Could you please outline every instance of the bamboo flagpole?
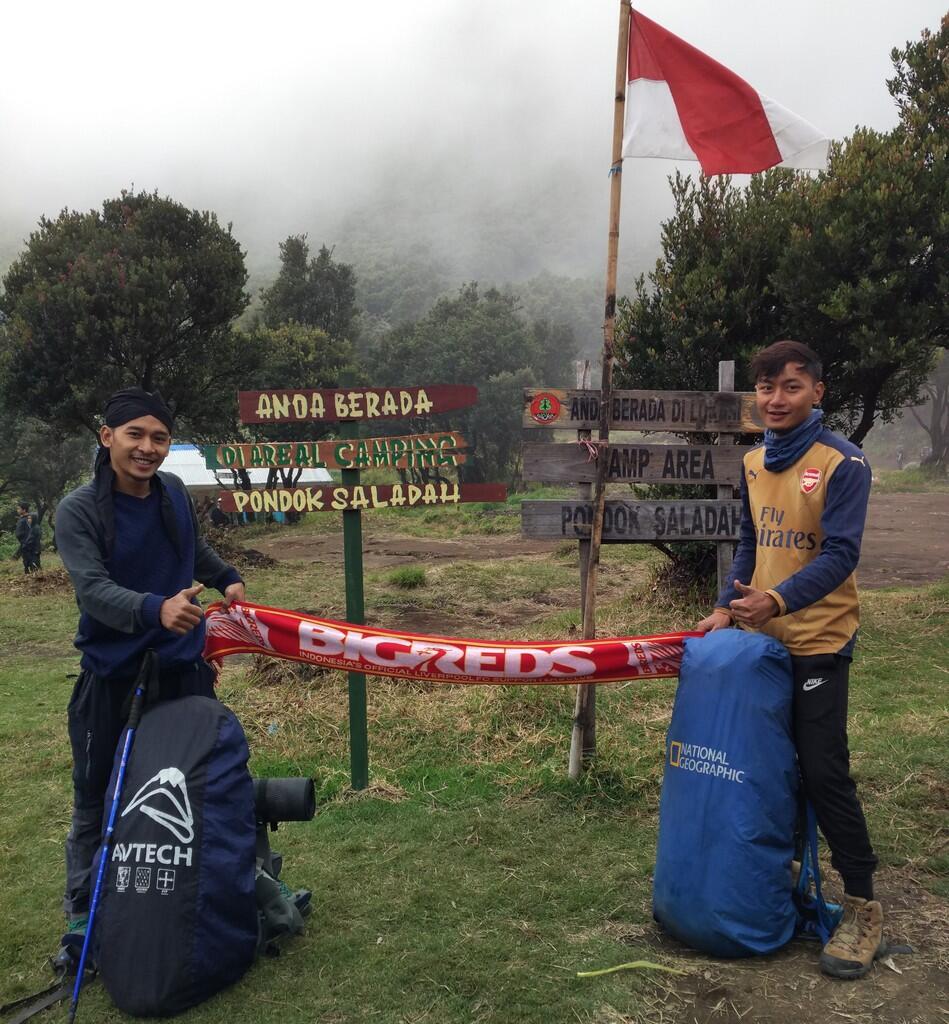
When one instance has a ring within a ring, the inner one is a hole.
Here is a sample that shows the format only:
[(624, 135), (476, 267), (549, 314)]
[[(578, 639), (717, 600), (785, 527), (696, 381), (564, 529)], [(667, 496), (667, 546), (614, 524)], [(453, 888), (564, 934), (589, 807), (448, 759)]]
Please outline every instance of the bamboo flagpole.
[[(610, 202), (607, 271), (598, 445), (599, 452), (593, 497), (593, 512), (588, 565), (583, 598), (582, 633), (584, 639), (595, 639), (596, 586), (603, 526), (607, 464), (606, 449), (609, 439), (613, 363), (621, 189), (622, 153), (629, 56), (630, 0), (620, 0), (620, 6), (615, 83), (612, 158), (610, 170)], [(578, 778), (582, 763), (590, 761), (595, 754), (595, 685), (585, 685), (578, 688), (570, 751), (569, 774), (571, 778)]]

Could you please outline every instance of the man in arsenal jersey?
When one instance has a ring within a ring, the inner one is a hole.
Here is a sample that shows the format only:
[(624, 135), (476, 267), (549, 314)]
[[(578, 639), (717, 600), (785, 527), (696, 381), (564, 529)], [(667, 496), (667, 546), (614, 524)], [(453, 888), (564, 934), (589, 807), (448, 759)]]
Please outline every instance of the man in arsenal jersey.
[(790, 653), (794, 677), (793, 726), (804, 789), (831, 851), (831, 861), (844, 882), (843, 919), (821, 954), (821, 970), (834, 977), (855, 978), (867, 974), (883, 945), (881, 904), (873, 898), (873, 873), (877, 863), (849, 767), (847, 732), (848, 676), (860, 616), (855, 579), (872, 475), (862, 450), (824, 427), (819, 406), (824, 393), (820, 359), (807, 345), (786, 339), (759, 351), (751, 363), (758, 412), (766, 429), (764, 443), (744, 455), (741, 488), (743, 507), (739, 542), (732, 570), (712, 612), (695, 627), (703, 633), (735, 625), (768, 633), (782, 642)]

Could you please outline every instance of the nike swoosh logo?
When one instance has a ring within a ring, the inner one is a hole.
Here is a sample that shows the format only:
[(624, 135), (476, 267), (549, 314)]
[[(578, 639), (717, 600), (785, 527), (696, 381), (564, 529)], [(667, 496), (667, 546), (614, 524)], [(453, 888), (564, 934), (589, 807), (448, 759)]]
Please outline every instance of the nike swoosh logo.
[(808, 691), (816, 688), (826, 682), (827, 678), (810, 678), (803, 683), (802, 690), (804, 691)]

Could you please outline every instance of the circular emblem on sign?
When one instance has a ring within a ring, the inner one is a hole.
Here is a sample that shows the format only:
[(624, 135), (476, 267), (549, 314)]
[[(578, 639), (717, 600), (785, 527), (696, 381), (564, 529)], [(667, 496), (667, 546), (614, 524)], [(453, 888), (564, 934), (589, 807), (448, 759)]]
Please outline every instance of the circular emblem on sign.
[(540, 393), (533, 398), (530, 407), (530, 415), (535, 422), (543, 424), (556, 420), (559, 415), (561, 407), (560, 401), (556, 395), (549, 393)]

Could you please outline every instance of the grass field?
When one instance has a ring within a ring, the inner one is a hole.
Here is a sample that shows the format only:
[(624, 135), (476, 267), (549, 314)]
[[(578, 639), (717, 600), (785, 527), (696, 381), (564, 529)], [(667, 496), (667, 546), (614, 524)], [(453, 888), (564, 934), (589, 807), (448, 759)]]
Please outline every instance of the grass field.
[[(575, 972), (643, 959), (683, 968), (708, 989), (715, 965), (656, 942), (649, 909), (664, 738), (675, 688), (674, 680), (604, 687), (598, 699), (598, 760), (581, 782), (568, 782), (565, 769), (573, 704), (571, 688), (437, 688), (411, 683), (369, 679), (371, 788), (360, 795), (349, 791), (345, 679), (274, 661), (259, 667), (248, 661), (227, 668), (219, 693), (245, 723), (257, 775), (314, 775), (322, 808), (313, 823), (285, 825), (274, 838), (291, 885), (313, 888), (315, 907), (305, 936), (286, 945), (282, 957), (261, 961), (238, 986), (178, 1019), (190, 1024), (389, 1021), (407, 1024), (599, 1022), (738, 1020), (724, 1011), (699, 1017), (676, 996), (677, 978), (641, 970), (579, 980)], [(62, 843), (68, 823), (70, 784), (65, 709), (79, 662), (70, 644), (77, 614), (71, 590), (57, 578), (52, 555), (46, 580), (22, 582), (9, 562), (0, 579), (0, 872), (0, 1003), (45, 985), (45, 957), (56, 949), (61, 928)], [(938, 906), (947, 907), (946, 756), (949, 584), (864, 593), (864, 625), (851, 685), (851, 741), (854, 767), (886, 878), (909, 879)], [(576, 594), (576, 551), (568, 544), (544, 557), (426, 565), (424, 574), (368, 573), (367, 620), (388, 626), (436, 611), (449, 635), (453, 617), (477, 608), (485, 637), (555, 638), (576, 627), (576, 612), (550, 596)], [(670, 599), (651, 583), (655, 555), (639, 545), (604, 548), (600, 632), (606, 636), (690, 627), (700, 610)], [(295, 562), (247, 572), (252, 600), (340, 615), (343, 607), (342, 566)], [(451, 512), (400, 513), (399, 532), (457, 536), (471, 527)], [(81, 1001), (80, 1021), (124, 1021), (97, 985)], [(501, 613), (509, 603), (536, 610), (530, 626), (512, 627)], [(509, 532), (514, 516), (475, 517), (471, 521)], [(924, 962), (946, 966), (945, 931)], [(45, 1019), (65, 1020), (62, 1007)]]
[(883, 470), (874, 472), (874, 493), (949, 493), (949, 477), (924, 470), (917, 466), (899, 470)]

